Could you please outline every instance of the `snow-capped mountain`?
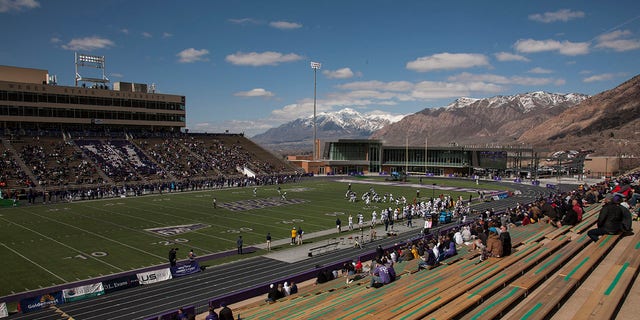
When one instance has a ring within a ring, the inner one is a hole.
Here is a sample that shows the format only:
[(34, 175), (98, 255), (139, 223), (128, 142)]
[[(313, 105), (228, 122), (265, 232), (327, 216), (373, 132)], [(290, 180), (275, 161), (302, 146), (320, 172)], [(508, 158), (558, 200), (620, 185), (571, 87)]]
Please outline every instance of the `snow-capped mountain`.
[(498, 96), (480, 99), (468, 98), (459, 98), (447, 106), (435, 108), (427, 108), (412, 115), (407, 116), (400, 121), (385, 127), (372, 134), (371, 138), (384, 140), (390, 144), (402, 145), (408, 137), (409, 143), (423, 144), (426, 138), (433, 144), (447, 145), (451, 143), (467, 144), (512, 143), (519, 138), (522, 133), (535, 126), (590, 98), (586, 95), (576, 93), (564, 94), (557, 94), (538, 91), (508, 96)]
[[(363, 114), (351, 108), (346, 108), (335, 112), (321, 112), (316, 115), (317, 131), (317, 137), (322, 140), (353, 139), (362, 139), (367, 138), (375, 131), (380, 129), (389, 124), (399, 121), (405, 115), (397, 115), (385, 114), (381, 112), (376, 112), (369, 114)], [(274, 149), (288, 148), (293, 149), (310, 149), (312, 144), (313, 136), (313, 116), (297, 119), (284, 124), (278, 127), (270, 129), (263, 133), (252, 137), (252, 140), (267, 148)]]
[(555, 107), (565, 104), (575, 105), (585, 100), (588, 96), (586, 95), (573, 93), (565, 94), (549, 93), (542, 91), (538, 91), (529, 93), (519, 94), (508, 96), (497, 96), (489, 98), (480, 99), (461, 97), (443, 108), (448, 109), (465, 108), (477, 103), (479, 103), (489, 108), (499, 108), (507, 105), (511, 105), (521, 110), (526, 113), (541, 108)]

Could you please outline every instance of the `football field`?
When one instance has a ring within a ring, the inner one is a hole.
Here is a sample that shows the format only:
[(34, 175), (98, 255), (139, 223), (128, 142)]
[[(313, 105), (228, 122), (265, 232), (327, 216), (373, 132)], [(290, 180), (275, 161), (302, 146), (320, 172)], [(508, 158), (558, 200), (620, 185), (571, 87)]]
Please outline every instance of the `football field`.
[[(345, 198), (348, 182), (323, 178), (310, 178), (297, 183), (279, 185), (281, 194), (286, 192), (286, 200), (279, 197), (278, 186), (257, 186), (255, 196), (253, 187), (173, 193), (154, 195), (29, 206), (26, 202), (19, 206), (0, 210), (0, 253), (2, 257), (0, 285), (0, 296), (161, 264), (167, 264), (168, 250), (173, 247), (179, 248), (178, 259), (184, 259), (191, 248), (199, 256), (235, 249), (237, 236), (242, 235), (245, 247), (264, 242), (268, 231), (274, 239), (289, 238), (292, 226), (302, 228), (306, 233), (333, 228), (338, 216), (346, 226), (349, 213), (355, 217), (360, 212), (370, 221), (372, 211), (380, 212), (383, 207), (396, 207), (388, 203), (372, 203), (368, 208), (359, 197), (373, 187), (378, 194), (391, 193), (396, 197), (405, 196), (410, 203), (415, 198), (418, 189), (423, 200), (432, 195), (446, 194), (456, 197), (461, 195), (466, 199), (483, 185), (477, 186), (470, 181), (424, 178), (423, 185), (384, 182), (381, 178), (352, 178), (352, 188), (358, 195), (358, 202), (352, 203)], [(470, 192), (439, 189), (447, 186), (468, 187)], [(217, 209), (212, 205), (215, 197)]]

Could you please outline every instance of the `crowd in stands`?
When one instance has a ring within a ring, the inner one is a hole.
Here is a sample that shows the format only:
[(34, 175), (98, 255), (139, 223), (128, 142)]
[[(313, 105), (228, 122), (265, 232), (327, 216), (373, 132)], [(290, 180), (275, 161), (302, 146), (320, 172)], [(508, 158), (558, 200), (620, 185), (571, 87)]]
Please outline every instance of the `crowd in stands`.
[(71, 184), (76, 185), (99, 183), (103, 182), (102, 178), (97, 174), (97, 169), (93, 163), (84, 158), (82, 152), (74, 149), (71, 143), (58, 140), (41, 140), (36, 137), (32, 143), (23, 144), (19, 152), (19, 156), (30, 169), (35, 178), (35, 183), (44, 188), (58, 187)]
[(16, 186), (27, 187), (32, 184), (31, 180), (24, 170), (18, 165), (11, 154), (2, 146), (0, 146), (0, 188), (4, 189), (5, 187), (13, 185)]
[(83, 139), (74, 141), (100, 168), (105, 174), (115, 182), (139, 181), (146, 177), (166, 178), (161, 170), (136, 147), (126, 140), (85, 140)]
[[(95, 131), (56, 131), (54, 136), (47, 135), (48, 131), (22, 131), (9, 135), (0, 147), (0, 187), (5, 197), (27, 199), (29, 203), (66, 201), (158, 193), (216, 188), (253, 186), (285, 183), (302, 177), (293, 169), (287, 169), (283, 161), (272, 156), (263, 158), (248, 150), (252, 148), (258, 149), (258, 153), (268, 153), (240, 135), (228, 134), (221, 135), (191, 134), (164, 132), (110, 132), (106, 129)], [(247, 175), (241, 170), (249, 167), (255, 175)], [(6, 144), (16, 151), (7, 149)]]

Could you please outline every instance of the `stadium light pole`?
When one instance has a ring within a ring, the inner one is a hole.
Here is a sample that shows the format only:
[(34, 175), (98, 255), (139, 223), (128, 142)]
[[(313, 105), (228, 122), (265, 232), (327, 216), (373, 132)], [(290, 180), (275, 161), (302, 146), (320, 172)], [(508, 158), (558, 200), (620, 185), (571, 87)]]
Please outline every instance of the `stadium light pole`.
[(312, 61), (310, 64), (311, 67), (314, 71), (314, 93), (313, 114), (313, 161), (317, 160), (317, 148), (316, 143), (317, 135), (316, 114), (316, 90), (317, 84), (316, 80), (317, 70), (321, 68), (321, 63)]

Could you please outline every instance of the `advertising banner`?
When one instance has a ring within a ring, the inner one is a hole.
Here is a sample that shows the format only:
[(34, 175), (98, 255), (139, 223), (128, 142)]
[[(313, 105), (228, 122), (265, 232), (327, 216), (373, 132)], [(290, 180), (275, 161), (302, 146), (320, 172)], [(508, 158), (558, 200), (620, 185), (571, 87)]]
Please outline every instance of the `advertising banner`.
[(200, 267), (197, 261), (192, 261), (189, 263), (181, 265), (177, 265), (176, 267), (171, 267), (171, 272), (173, 277), (178, 277), (200, 272)]
[(64, 303), (64, 299), (61, 291), (55, 292), (36, 296), (20, 300), (20, 308), (23, 313), (39, 310), (48, 306), (53, 305), (58, 305)]
[(140, 284), (150, 284), (167, 280), (172, 279), (172, 275), (169, 267), (162, 269), (141, 273), (139, 273), (136, 275)]
[(99, 283), (91, 284), (63, 290), (63, 296), (66, 302), (77, 301), (97, 296), (104, 295), (105, 291), (101, 282)]
[(6, 303), (2, 302), (4, 303), (0, 303), (0, 318), (8, 317), (9, 314), (8, 311), (6, 304)]
[(109, 293), (114, 292), (125, 289), (130, 288), (136, 287), (140, 285), (139, 281), (136, 275), (130, 275), (103, 281), (102, 283), (105, 293)]

